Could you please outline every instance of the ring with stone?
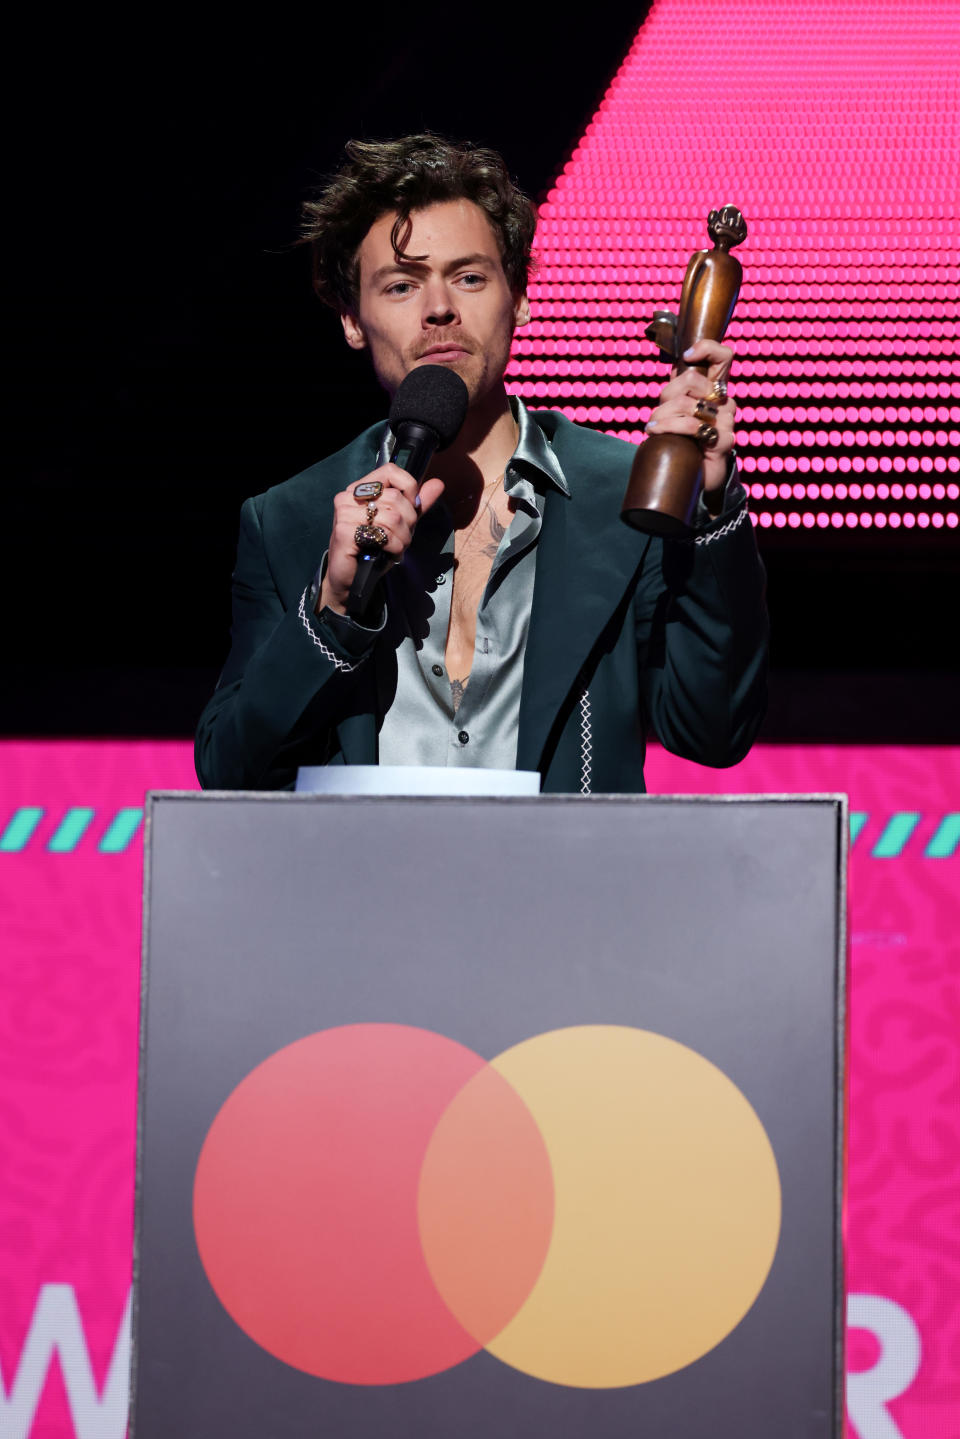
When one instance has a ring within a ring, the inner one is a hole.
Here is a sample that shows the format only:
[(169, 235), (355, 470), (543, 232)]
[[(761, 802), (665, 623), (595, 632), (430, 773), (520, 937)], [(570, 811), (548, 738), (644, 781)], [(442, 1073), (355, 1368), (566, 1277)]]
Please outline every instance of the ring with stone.
[(717, 416), (717, 407), (704, 399), (697, 400), (694, 412), (695, 417), (703, 421), (711, 421)]
[(388, 534), (381, 525), (362, 524), (356, 527), (354, 535), (354, 541), (358, 549), (362, 552), (378, 551), (383, 550), (388, 541)]
[(718, 442), (719, 437), (717, 428), (707, 423), (702, 423), (699, 427), (694, 438), (699, 445), (705, 449), (713, 448)]
[(367, 501), (366, 508), (366, 522), (368, 526), (372, 524), (377, 511), (377, 506), (374, 500), (371, 499)]
[(715, 402), (719, 404), (726, 404), (727, 396), (727, 386), (725, 381), (721, 379), (717, 379), (713, 383), (711, 390), (706, 398), (711, 402)]
[(378, 480), (368, 480), (356, 484), (353, 488), (354, 498), (361, 503), (378, 499), (383, 491), (383, 483)]

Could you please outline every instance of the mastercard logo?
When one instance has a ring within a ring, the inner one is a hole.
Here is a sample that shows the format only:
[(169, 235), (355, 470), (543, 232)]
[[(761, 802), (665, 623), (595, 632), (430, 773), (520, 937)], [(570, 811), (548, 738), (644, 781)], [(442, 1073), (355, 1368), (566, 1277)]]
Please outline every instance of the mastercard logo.
[(780, 1235), (781, 1193), (775, 1154), (754, 1109), (726, 1075), (697, 1052), (662, 1035), (623, 1026), (584, 1025), (537, 1035), (488, 1060), (441, 1034), (397, 1024), (356, 1024), (314, 1033), (273, 1054), (243, 1079), (218, 1112), (202, 1146), (194, 1180), (194, 1227), (202, 1266), (224, 1309), (251, 1340), (289, 1366), (327, 1380), (357, 1385), (403, 1384), (440, 1373), (482, 1351), (542, 1381), (588, 1389), (637, 1385), (682, 1369), (718, 1345), (748, 1312), (767, 1279)]

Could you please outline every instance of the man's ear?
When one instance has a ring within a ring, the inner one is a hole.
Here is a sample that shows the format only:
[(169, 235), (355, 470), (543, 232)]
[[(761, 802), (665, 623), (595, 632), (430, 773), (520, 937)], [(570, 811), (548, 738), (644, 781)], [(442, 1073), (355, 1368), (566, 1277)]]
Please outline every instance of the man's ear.
[(347, 344), (354, 350), (361, 350), (367, 348), (367, 341), (365, 333), (357, 317), (349, 312), (343, 312), (340, 316)]
[(525, 293), (517, 299), (515, 306), (515, 322), (517, 327), (521, 327), (529, 323), (531, 316), (529, 302)]

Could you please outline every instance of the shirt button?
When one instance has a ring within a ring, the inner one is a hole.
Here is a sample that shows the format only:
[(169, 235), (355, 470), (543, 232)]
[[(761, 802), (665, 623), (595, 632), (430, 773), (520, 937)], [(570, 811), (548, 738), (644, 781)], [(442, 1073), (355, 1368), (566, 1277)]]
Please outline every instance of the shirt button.
[(469, 740), (469, 734), (464, 729), (458, 733), (458, 739), (461, 745), (466, 745)]
[(432, 673), (437, 677), (442, 677), (443, 673), (443, 667), (439, 664), (434, 664), (432, 667)]
[(436, 584), (439, 586), (445, 585), (446, 581), (446, 574), (441, 572), (436, 578)]

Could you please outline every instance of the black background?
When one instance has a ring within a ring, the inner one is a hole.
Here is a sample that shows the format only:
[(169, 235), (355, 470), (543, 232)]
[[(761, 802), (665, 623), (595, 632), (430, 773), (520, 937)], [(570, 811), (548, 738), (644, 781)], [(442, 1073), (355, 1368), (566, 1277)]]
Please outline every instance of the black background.
[[(409, 9), (205, 11), (36, 11), (10, 33), (12, 242), (13, 325), (6, 377), (12, 410), (2, 562), (8, 683), (0, 723), (5, 734), (189, 734), (227, 653), (230, 581), (239, 503), (332, 451), (385, 412), (385, 403), (362, 358), (345, 350), (336, 318), (311, 296), (308, 253), (293, 243), (303, 196), (337, 162), (347, 138), (387, 136), (428, 128), (502, 149), (518, 182), (535, 198), (542, 196), (568, 156), (638, 28), (648, 6), (604, 5), (597, 25), (568, 28), (552, 13), (493, 2), (473, 11), (428, 2)], [(960, 696), (944, 629), (955, 612), (959, 569), (955, 533), (761, 537), (770, 580), (774, 668), (767, 740), (956, 740)]]

